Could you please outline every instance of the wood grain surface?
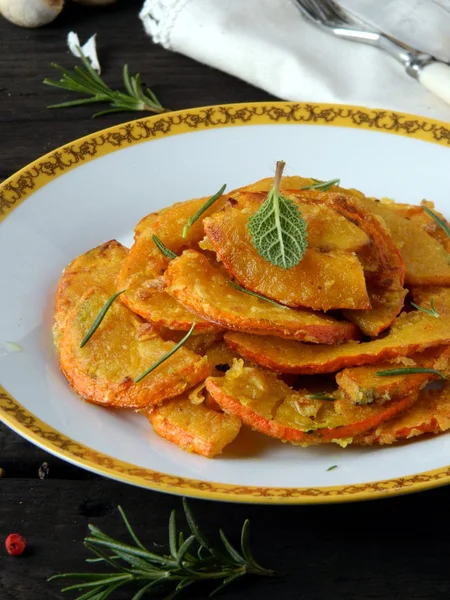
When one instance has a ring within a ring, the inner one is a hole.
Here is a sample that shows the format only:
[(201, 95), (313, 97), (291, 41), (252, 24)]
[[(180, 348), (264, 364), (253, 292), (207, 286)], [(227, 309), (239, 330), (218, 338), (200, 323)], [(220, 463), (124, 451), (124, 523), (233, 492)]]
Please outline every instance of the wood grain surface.
[[(281, 579), (253, 580), (231, 587), (221, 598), (330, 600), (448, 600), (450, 592), (449, 560), (450, 550), (450, 489), (444, 488), (425, 493), (383, 501), (331, 506), (297, 507), (253, 506), (197, 501), (190, 502), (211, 537), (223, 526), (235, 541), (245, 517), (251, 519), (253, 546), (260, 562), (286, 573)], [(140, 72), (165, 105), (175, 109), (218, 103), (265, 100), (271, 97), (241, 81), (153, 45), (145, 35), (137, 16), (142, 0), (122, 0), (107, 9), (90, 9), (69, 3), (63, 15), (50, 26), (34, 31), (17, 28), (0, 19), (0, 181), (47, 151), (83, 135), (138, 115), (115, 115), (97, 120), (90, 119), (91, 107), (55, 111), (45, 106), (68, 98), (65, 94), (42, 85), (42, 78), (53, 75), (50, 63), (54, 61), (70, 67), (74, 62), (66, 51), (65, 36), (71, 28), (83, 39), (96, 31), (105, 78), (113, 87), (121, 84), (121, 68), (126, 61), (132, 72)], [(139, 489), (101, 478), (56, 459), (0, 425), (0, 465), (7, 475), (0, 479), (0, 600), (48, 600), (74, 596), (60, 594), (58, 584), (48, 584), (45, 579), (55, 573), (85, 569), (82, 540), (91, 521), (115, 536), (125, 535), (116, 510), (120, 503), (146, 542), (159, 548), (166, 543), (167, 521), (171, 510), (182, 506), (179, 498)], [(28, 550), (22, 558), (8, 557), (2, 543), (10, 532), (19, 532), (28, 539)], [(181, 596), (193, 600), (207, 597), (208, 586)], [(43, 461), (50, 466), (46, 479), (39, 479), (38, 470)], [(131, 598), (128, 594), (116, 594), (115, 600)]]

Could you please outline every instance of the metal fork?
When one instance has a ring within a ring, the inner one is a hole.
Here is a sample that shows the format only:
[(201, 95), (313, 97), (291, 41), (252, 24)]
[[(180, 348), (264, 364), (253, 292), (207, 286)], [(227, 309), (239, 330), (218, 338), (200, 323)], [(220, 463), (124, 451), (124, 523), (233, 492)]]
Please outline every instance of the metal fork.
[(362, 20), (351, 15), (333, 0), (292, 0), (304, 16), (321, 29), (340, 38), (363, 43), (376, 47), (386, 52), (403, 65), (408, 75), (416, 79), (425, 87), (450, 105), (450, 66), (438, 60), (432, 56), (421, 52), (374, 28)]

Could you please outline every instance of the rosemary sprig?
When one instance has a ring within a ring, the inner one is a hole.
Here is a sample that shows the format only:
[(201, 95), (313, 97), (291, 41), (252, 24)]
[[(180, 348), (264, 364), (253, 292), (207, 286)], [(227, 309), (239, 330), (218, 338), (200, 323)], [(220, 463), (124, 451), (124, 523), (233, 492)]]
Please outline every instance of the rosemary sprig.
[(170, 259), (173, 259), (178, 257), (178, 255), (174, 252), (165, 246), (163, 242), (155, 235), (153, 233), (152, 238), (155, 244), (164, 256)]
[(151, 366), (134, 380), (134, 383), (138, 383), (158, 367), (173, 355), (189, 338), (192, 334), (196, 325), (195, 321), (186, 335), (168, 352), (155, 363)]
[(302, 187), (301, 190), (313, 190), (325, 192), (329, 190), (332, 186), (338, 186), (340, 183), (340, 179), (338, 178), (327, 181), (323, 181), (312, 179), (316, 183), (306, 186)]
[(272, 189), (268, 193), (267, 197), (255, 213), (250, 216), (247, 224), (252, 244), (258, 252), (260, 256), (273, 265), (286, 269), (296, 266), (302, 259), (306, 251), (308, 242), (307, 231), (307, 224), (296, 204), (290, 199), (283, 196), (280, 191), (280, 184), (285, 162), (278, 160)]
[(400, 368), (380, 371), (376, 372), (376, 376), (390, 376), (403, 375), (423, 373), (427, 373), (434, 374), (438, 376), (443, 379), (447, 378), (440, 372), (436, 370), (431, 368), (412, 367), (410, 368)]
[(90, 534), (84, 539), (84, 546), (97, 557), (86, 562), (97, 562), (112, 567), (112, 571), (105, 573), (74, 573), (60, 574), (50, 577), (48, 581), (72, 579), (78, 582), (63, 588), (62, 592), (78, 591), (80, 595), (75, 600), (107, 600), (116, 590), (131, 586), (136, 592), (128, 591), (130, 600), (141, 600), (147, 593), (156, 592), (165, 594), (166, 600), (170, 600), (188, 586), (207, 581), (222, 581), (220, 585), (213, 590), (210, 597), (216, 594), (229, 584), (249, 574), (269, 577), (277, 575), (274, 571), (262, 567), (253, 558), (249, 541), (249, 520), (244, 521), (241, 533), (241, 546), (239, 551), (232, 546), (224, 532), (220, 530), (220, 536), (223, 546), (220, 550), (210, 544), (201, 531), (185, 499), (183, 499), (183, 507), (190, 534), (186, 539), (182, 532), (177, 532), (175, 511), (171, 512), (168, 530), (169, 554), (157, 554), (148, 550), (138, 538), (120, 505), (119, 512), (133, 541), (133, 545), (124, 543), (109, 536), (93, 525), (89, 525)]
[(326, 401), (330, 401), (334, 402), (335, 400), (336, 399), (325, 392), (320, 392), (318, 393), (312, 394), (308, 394), (306, 397), (309, 399), (317, 399)]
[(110, 297), (99, 312), (92, 325), (88, 331), (80, 344), (80, 348), (83, 348), (91, 338), (103, 320), (106, 314), (111, 306), (118, 296), (126, 292), (126, 289), (117, 292)]
[(228, 285), (239, 291), (246, 293), (249, 295), (272, 304), (279, 308), (287, 309), (288, 307), (279, 303), (260, 294), (249, 290), (229, 280), (226, 280)]
[(109, 104), (112, 108), (94, 114), (93, 118), (107, 114), (128, 111), (147, 111), (153, 113), (161, 113), (166, 111), (150, 88), (144, 91), (139, 74), (131, 76), (127, 64), (123, 69), (123, 81), (126, 92), (115, 91), (110, 88), (92, 67), (89, 61), (78, 47), (83, 66), (75, 66), (72, 71), (66, 69), (56, 63), (52, 63), (52, 67), (59, 71), (62, 75), (61, 79), (57, 81), (47, 78), (42, 82), (47, 85), (87, 96), (78, 99), (48, 106), (48, 108), (64, 108), (88, 104), (101, 103)]
[(208, 199), (205, 203), (197, 212), (194, 216), (189, 217), (186, 223), (183, 228), (182, 235), (183, 238), (186, 238), (189, 229), (201, 216), (209, 207), (221, 197), (226, 188), (226, 184), (224, 184), (212, 197)]
[(428, 309), (417, 304), (411, 301), (411, 305), (416, 308), (416, 309), (436, 318), (440, 317), (439, 313), (436, 311), (434, 303), (434, 299), (433, 296), (430, 300), (430, 303), (431, 309)]
[(445, 233), (450, 239), (450, 229), (446, 222), (442, 219), (433, 211), (426, 206), (422, 205), (421, 206), (422, 208), (428, 216), (430, 216)]
[(327, 472), (335, 470), (337, 467), (338, 469), (338, 465), (333, 465), (326, 469)]

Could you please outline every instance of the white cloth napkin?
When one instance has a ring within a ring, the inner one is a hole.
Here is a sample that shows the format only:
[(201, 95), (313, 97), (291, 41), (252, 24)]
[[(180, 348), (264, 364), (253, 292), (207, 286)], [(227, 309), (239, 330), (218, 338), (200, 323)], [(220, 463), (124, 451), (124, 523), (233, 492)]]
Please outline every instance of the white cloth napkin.
[[(146, 30), (153, 40), (167, 48), (238, 77), (280, 98), (292, 101), (301, 101), (357, 104), (375, 108), (384, 108), (413, 113), (450, 121), (450, 106), (438, 99), (405, 73), (402, 66), (381, 51), (358, 43), (337, 39), (318, 29), (304, 19), (291, 0), (146, 0), (140, 15)], [(404, 41), (445, 61), (450, 61), (450, 0), (341, 0), (341, 4), (380, 28)]]

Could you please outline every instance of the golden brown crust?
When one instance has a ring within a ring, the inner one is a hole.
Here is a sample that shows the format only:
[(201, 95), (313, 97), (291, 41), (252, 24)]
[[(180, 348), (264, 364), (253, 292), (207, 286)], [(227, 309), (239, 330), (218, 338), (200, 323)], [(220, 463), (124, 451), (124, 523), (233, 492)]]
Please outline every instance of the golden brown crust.
[(180, 394), (205, 378), (210, 371), (207, 360), (183, 348), (178, 351), (139, 383), (134, 383), (135, 379), (169, 351), (175, 344), (155, 336), (150, 339), (140, 339), (139, 334), (140, 320), (120, 302), (114, 302), (100, 325), (90, 340), (84, 347), (80, 348), (81, 341), (109, 297), (100, 289), (92, 288), (84, 296), (68, 317), (63, 330), (60, 346), (60, 367), (75, 392), (87, 401), (110, 407), (133, 408), (144, 408)]
[(210, 408), (203, 403), (197, 404), (192, 403), (187, 396), (183, 395), (167, 401), (162, 404), (151, 409), (147, 412), (147, 416), (155, 431), (160, 436), (177, 445), (185, 451), (192, 452), (211, 458), (221, 453), (237, 436), (241, 427), (241, 422), (239, 418)]
[(230, 286), (221, 270), (212, 266), (206, 257), (192, 250), (184, 251), (182, 256), (172, 261), (165, 273), (168, 293), (172, 295), (184, 306), (204, 319), (215, 323), (230, 330), (245, 331), (263, 335), (271, 334), (282, 337), (318, 343), (335, 344), (358, 337), (358, 331), (355, 326), (345, 321), (340, 321), (308, 310), (292, 309), (274, 305)]
[(355, 255), (347, 252), (337, 251), (325, 253), (307, 249), (302, 261), (296, 266), (288, 270), (273, 265), (261, 257), (251, 242), (247, 226), (249, 212), (230, 205), (225, 209), (204, 220), (205, 232), (213, 246), (226, 271), (244, 287), (292, 307), (305, 307), (317, 310), (327, 310), (343, 308), (370, 308), (362, 266)]
[(253, 367), (245, 367), (236, 362), (233, 367), (223, 378), (208, 377), (206, 384), (208, 390), (223, 410), (238, 417), (245, 423), (261, 433), (287, 441), (307, 446), (324, 443), (329, 443), (338, 439), (348, 439), (372, 428), (393, 416), (414, 402), (415, 398), (411, 396), (389, 402), (384, 405), (356, 406), (344, 397), (334, 402), (308, 399), (308, 390), (295, 391), (278, 379), (274, 373)]

